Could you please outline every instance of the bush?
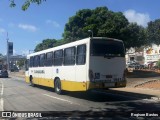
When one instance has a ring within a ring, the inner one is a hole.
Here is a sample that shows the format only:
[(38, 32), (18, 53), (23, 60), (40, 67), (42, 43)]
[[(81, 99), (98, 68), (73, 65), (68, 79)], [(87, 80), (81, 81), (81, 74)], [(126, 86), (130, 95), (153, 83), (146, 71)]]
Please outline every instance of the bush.
[(160, 68), (160, 61), (159, 59), (156, 65), (156, 67), (157, 65), (159, 70)]

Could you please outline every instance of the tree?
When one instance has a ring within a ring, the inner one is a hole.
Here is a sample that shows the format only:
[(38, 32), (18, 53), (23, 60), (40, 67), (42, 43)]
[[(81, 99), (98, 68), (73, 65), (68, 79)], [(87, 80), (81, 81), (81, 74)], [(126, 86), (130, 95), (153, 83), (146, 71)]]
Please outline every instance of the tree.
[(159, 70), (160, 68), (160, 60), (158, 60), (156, 64), (156, 65), (158, 68)]
[(92, 10), (88, 9), (79, 10), (74, 16), (70, 17), (68, 23), (66, 23), (65, 28), (63, 35), (64, 39), (70, 41), (75, 41), (89, 36), (88, 30), (92, 30), (93, 32), (93, 36), (99, 37), (97, 36), (104, 37), (109, 37), (114, 38), (121, 39), (124, 41), (126, 48), (135, 47), (139, 47), (146, 43), (146, 30), (142, 27), (134, 23), (129, 24), (128, 20), (125, 17), (121, 12), (114, 12), (107, 9), (109, 8), (105, 7), (97, 7), (97, 8)]
[(139, 26), (135, 23), (132, 23), (128, 24), (123, 30), (122, 28), (121, 35), (122, 35), (121, 38), (124, 42), (126, 48), (128, 48), (128, 49), (132, 47), (137, 48), (138, 48), (147, 44), (146, 31), (146, 29), (141, 26)]
[[(39, 5), (40, 4), (44, 1), (47, 1), (45, 0), (25, 0), (24, 4), (22, 6), (22, 10), (25, 10), (23, 11), (27, 10), (31, 3), (35, 3)], [(16, 5), (15, 0), (10, 0), (10, 7), (15, 7)]]
[(25, 60), (27, 59), (20, 59), (22, 60), (18, 60), (17, 63), (17, 64), (19, 67), (20, 68), (24, 67), (25, 63)]
[(70, 41), (74, 41), (78, 39), (81, 39), (89, 36), (88, 30), (92, 30), (94, 36), (115, 37), (113, 38), (119, 38), (121, 29), (128, 25), (128, 21), (125, 17), (121, 12), (115, 13), (116, 12), (109, 11), (107, 7), (97, 7), (96, 9), (92, 10), (88, 9), (84, 9), (77, 12), (76, 15), (70, 18), (69, 17), (69, 21), (65, 26), (64, 34), (63, 35), (64, 39), (70, 39)]
[(156, 43), (154, 44), (160, 45), (160, 19), (157, 19), (157, 20), (149, 22), (148, 24), (147, 31), (148, 36), (147, 36), (149, 44)]
[(87, 30), (89, 29), (93, 29), (94, 27), (94, 25), (90, 24), (89, 26), (87, 22), (86, 22), (89, 17), (91, 16), (92, 12), (90, 9), (85, 9), (83, 10), (79, 10), (81, 11), (77, 12), (75, 16), (69, 18), (69, 22), (65, 25), (65, 29), (63, 35), (63, 36), (65, 40), (74, 41), (78, 39), (84, 38), (84, 37), (88, 36)]
[(43, 42), (36, 45), (38, 46), (36, 46), (34, 51), (36, 52), (50, 48), (52, 48), (57, 41), (54, 39), (46, 39), (42, 41)]

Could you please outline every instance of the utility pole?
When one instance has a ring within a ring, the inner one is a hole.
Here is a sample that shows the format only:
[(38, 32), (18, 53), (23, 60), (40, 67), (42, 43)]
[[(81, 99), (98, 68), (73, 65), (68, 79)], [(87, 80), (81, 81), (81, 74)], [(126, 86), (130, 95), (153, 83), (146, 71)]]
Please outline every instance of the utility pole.
[(8, 44), (9, 40), (8, 35), (8, 31), (7, 34), (7, 40), (6, 38), (7, 42), (7, 70), (9, 70), (9, 51), (8, 46), (9, 48)]

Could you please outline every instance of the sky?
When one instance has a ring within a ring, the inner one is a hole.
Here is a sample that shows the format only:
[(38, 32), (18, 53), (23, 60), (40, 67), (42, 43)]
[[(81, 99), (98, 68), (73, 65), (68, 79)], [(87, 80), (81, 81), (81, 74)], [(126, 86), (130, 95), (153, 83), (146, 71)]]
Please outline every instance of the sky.
[(37, 44), (43, 42), (41, 41), (48, 38), (55, 39), (61, 39), (63, 34), (65, 25), (68, 21), (70, 17), (75, 16), (76, 12), (82, 9), (94, 9), (97, 7), (102, 7), (106, 6), (110, 10), (116, 12), (122, 12), (129, 21), (130, 22), (135, 22), (139, 25), (146, 27), (148, 22), (153, 21), (160, 18), (160, 0), (47, 0), (40, 5), (32, 4), (30, 6), (26, 11), (22, 11), (21, 8), (22, 5), (25, 0), (15, 0), (17, 6), (13, 8), (9, 7), (10, 3), (9, 0), (0, 0), (0, 51), (4, 56), (6, 53), (6, 44), (7, 32), (8, 34), (9, 42), (13, 42), (14, 55), (26, 55), (30, 51), (34, 50)]

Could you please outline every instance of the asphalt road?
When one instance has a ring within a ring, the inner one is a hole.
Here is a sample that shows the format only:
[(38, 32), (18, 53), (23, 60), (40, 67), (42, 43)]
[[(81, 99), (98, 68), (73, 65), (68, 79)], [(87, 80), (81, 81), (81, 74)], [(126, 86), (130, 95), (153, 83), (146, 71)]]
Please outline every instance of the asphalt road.
[[(48, 111), (57, 111), (50, 114), (48, 114), (55, 117), (62, 117), (64, 114), (64, 117), (76, 117), (80, 119), (83, 117), (99, 118), (103, 119), (107, 117), (111, 119), (114, 117), (117, 119), (128, 119), (126, 118), (135, 119), (151, 119), (146, 115), (153, 115), (155, 120), (160, 118), (160, 100), (150, 99), (155, 96), (150, 95), (131, 92), (121, 91), (113, 89), (105, 91), (99, 91), (95, 90), (90, 93), (74, 92), (66, 92), (62, 95), (57, 95), (52, 88), (47, 88), (39, 86), (33, 87), (24, 82), (23, 78), (13, 77), (11, 78), (0, 78), (0, 111), (20, 111), (18, 112), (31, 111), (41, 112)], [(138, 116), (140, 117), (135, 117)]]

